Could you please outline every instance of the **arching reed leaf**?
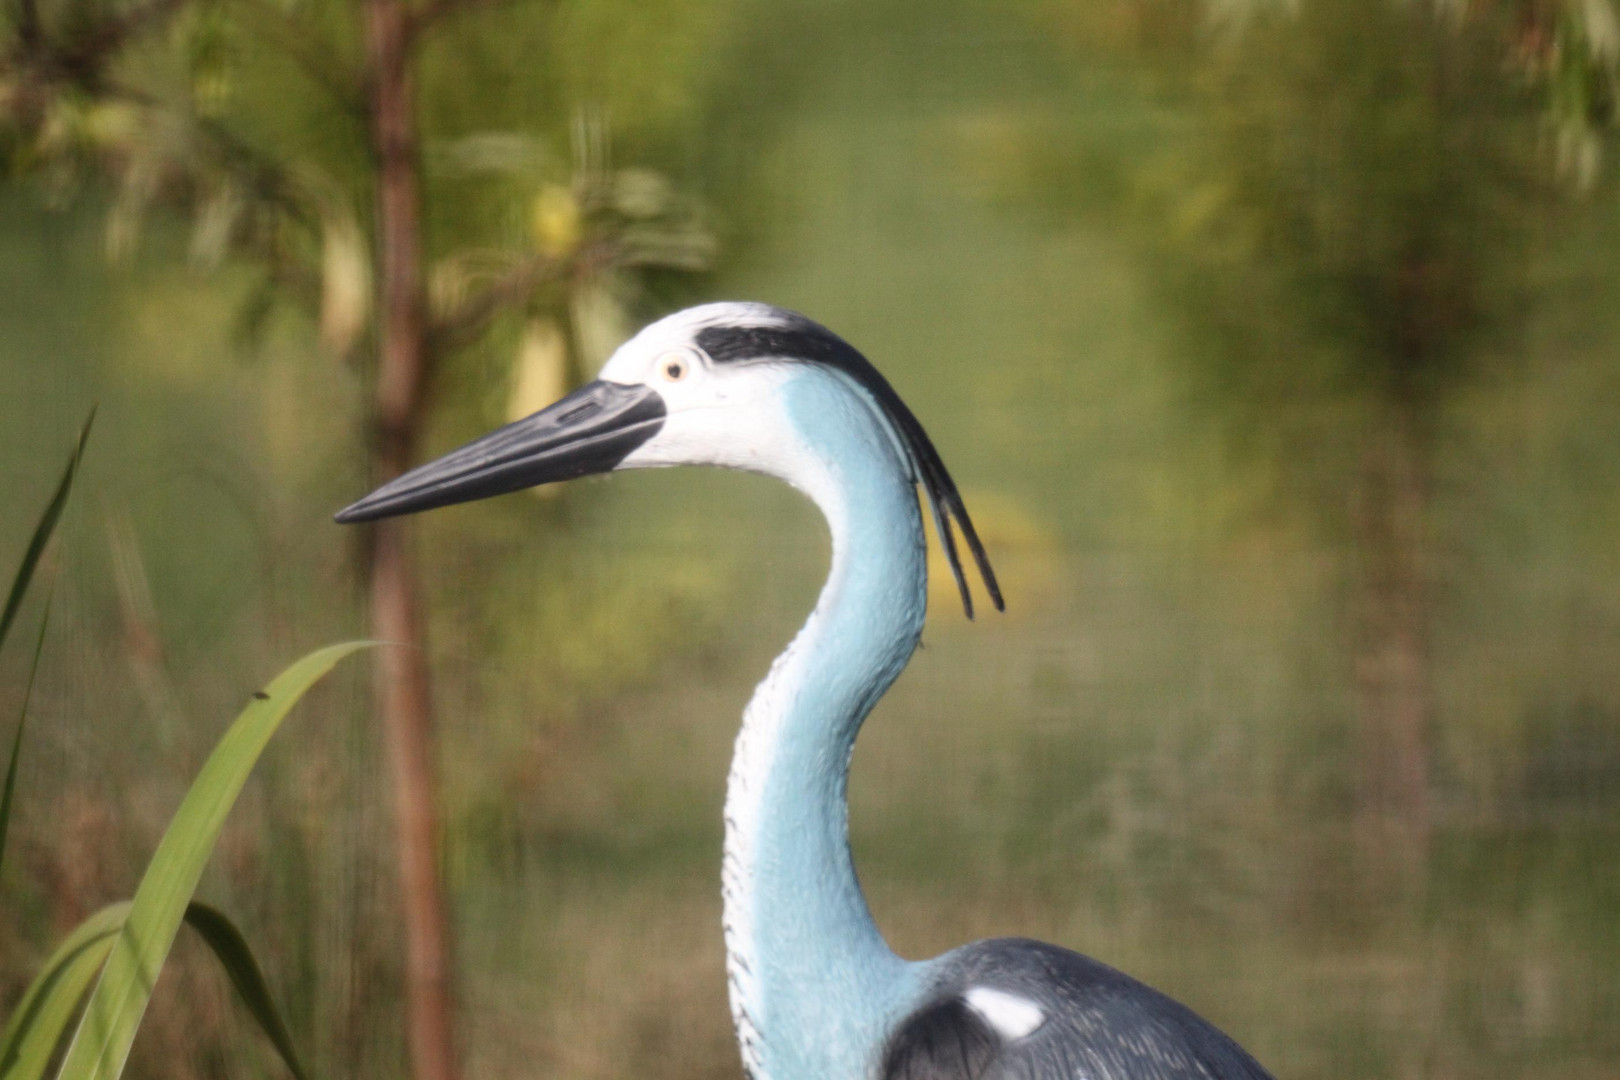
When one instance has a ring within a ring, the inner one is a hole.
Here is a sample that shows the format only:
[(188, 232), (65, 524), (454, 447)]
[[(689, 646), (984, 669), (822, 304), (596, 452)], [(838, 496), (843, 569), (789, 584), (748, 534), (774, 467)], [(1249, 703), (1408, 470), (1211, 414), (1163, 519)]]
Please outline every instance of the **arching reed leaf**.
[(97, 937), (69, 957), (58, 971), (46, 994), (39, 999), (38, 1006), (19, 1033), (15, 1049), (14, 1067), (0, 1074), (7, 1080), (43, 1080), (48, 1066), (75, 1016), (82, 999), (113, 948), (116, 935), (115, 931)]
[(44, 611), (42, 615), (12, 742), (12, 747), (3, 787), (0, 791), (0, 869), (3, 869), (7, 835), (26, 720), (49, 622), (50, 603), (54, 590), (54, 585), (47, 593)]
[(74, 451), (59, 482), (53, 497), (36, 526), (14, 578), (4, 609), (0, 616), (0, 646), (2, 646), (19, 609), (35, 569), (66, 505), (96, 412), (93, 407), (82, 428)]
[(223, 913), (208, 905), (194, 901), (187, 906), (185, 920), (208, 945), (230, 978), (242, 1000), (279, 1053), (296, 1080), (308, 1080), (287, 1028), (270, 992), (261, 970), (240, 930)]
[[(84, 995), (110, 953), (131, 909), (127, 900), (107, 907), (85, 919), (48, 959), (0, 1031), (0, 1080), (44, 1080), (45, 1070), (71, 1022)], [(297, 1080), (309, 1080), (289, 1033), (245, 937), (226, 915), (211, 906), (193, 900), (186, 908), (185, 920), (211, 949), (243, 1001)]]
[[(35, 529), (13, 580), (0, 620), (0, 647), (2, 647), (31, 581), (35, 569), (66, 505), (96, 412), (93, 406), (81, 429), (76, 445), (52, 498)], [(30, 668), (28, 681), (14, 734), (3, 788), (0, 792), (0, 869), (3, 869), (4, 855), (27, 711), (43, 645), (49, 608), (47, 598), (46, 613), (43, 617)]]
[(290, 666), (249, 703), (209, 756), (169, 825), (136, 892), (132, 905), (69, 1047), (57, 1080), (115, 1080), (120, 1074), (160, 972), (227, 815), (269, 738), (298, 699), (338, 662), (369, 643), (353, 642), (320, 649)]
[(129, 911), (130, 902), (126, 901), (104, 907), (80, 923), (48, 958), (11, 1013), (0, 1033), (0, 1080), (39, 1080), (96, 973), (100, 970)]

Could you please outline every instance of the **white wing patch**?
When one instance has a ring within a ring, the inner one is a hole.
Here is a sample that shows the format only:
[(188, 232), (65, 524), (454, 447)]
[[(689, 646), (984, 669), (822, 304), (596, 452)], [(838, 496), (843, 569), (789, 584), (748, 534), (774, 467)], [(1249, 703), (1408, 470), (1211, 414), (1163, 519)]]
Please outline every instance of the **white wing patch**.
[(1023, 1039), (1040, 1027), (1046, 1019), (1044, 1011), (1035, 1003), (1027, 999), (1007, 992), (986, 987), (973, 987), (962, 996), (965, 1003), (1003, 1037), (1009, 1040)]

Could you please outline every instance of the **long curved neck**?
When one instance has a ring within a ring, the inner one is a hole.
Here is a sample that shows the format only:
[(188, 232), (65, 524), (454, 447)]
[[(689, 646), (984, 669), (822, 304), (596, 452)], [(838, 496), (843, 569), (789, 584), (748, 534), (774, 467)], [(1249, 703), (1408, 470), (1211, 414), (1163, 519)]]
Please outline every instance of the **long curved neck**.
[(732, 1004), (746, 1067), (755, 1080), (856, 1080), (868, 1067), (859, 1057), (880, 1040), (886, 1001), (898, 994), (906, 966), (887, 948), (872, 919), (854, 871), (848, 840), (847, 779), (851, 753), (862, 722), (908, 661), (921, 633), (926, 597), (924, 537), (916, 492), (887, 434), (864, 409), (827, 409), (815, 386), (798, 391), (800, 411), (817, 416), (802, 465), (789, 479), (819, 505), (830, 524), (832, 555), (830, 576), (805, 627), (774, 664), (745, 711), (728, 784), (724, 873), (725, 926)]

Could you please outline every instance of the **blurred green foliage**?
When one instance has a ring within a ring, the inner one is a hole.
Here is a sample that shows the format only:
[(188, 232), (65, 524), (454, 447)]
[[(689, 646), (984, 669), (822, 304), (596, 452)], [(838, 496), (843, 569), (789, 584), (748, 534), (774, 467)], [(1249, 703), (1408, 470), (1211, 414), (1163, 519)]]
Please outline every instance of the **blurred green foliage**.
[[(611, 136), (611, 165), (656, 171), (719, 239), (723, 260), (704, 284), (653, 275), (628, 321), (701, 296), (752, 296), (807, 310), (867, 351), (930, 427), (1009, 578), (1009, 616), (968, 625), (937, 604), (923, 648), (862, 739), (853, 784), (855, 845), (880, 923), (908, 956), (1001, 932), (1047, 937), (1133, 971), (1220, 1022), (1281, 1076), (1600, 1077), (1620, 1058), (1620, 870), (1610, 854), (1620, 822), (1620, 430), (1612, 421), (1620, 386), (1620, 224), (1606, 152), (1586, 181), (1562, 172), (1558, 64), (1586, 64), (1581, 133), (1608, 148), (1603, 53), (1529, 48), (1576, 6), (1311, 2), (1234, 14), (1187, 2), (613, 2), (580, 0), (471, 11), (427, 55), (422, 102), (442, 194), (429, 208), (438, 250), (536, 244), (539, 191), (572, 182), (581, 110)], [(723, 994), (717, 884), (720, 790), (740, 704), (811, 603), (825, 560), (822, 526), (796, 496), (755, 477), (679, 473), (627, 476), (442, 512), (422, 519), (470, 1074), (736, 1076)], [(274, 658), (356, 629), (351, 552), (326, 516), (363, 487), (355, 375), (317, 352), (318, 308), (269, 310), (251, 363), (231, 345), (256, 273), (229, 256), (211, 277), (183, 268), (200, 220), (156, 214), (122, 268), (107, 268), (102, 210), (121, 196), (88, 184), (72, 209), (46, 213), (22, 183), (0, 198), (0, 445), (7, 516), (34, 512), (54, 481), (55, 453), (93, 396), (103, 413), (40, 687), (0, 918), (0, 991), (8, 1002), (55, 934), (129, 885), (222, 716)], [(298, 754), (271, 749), (203, 884), (261, 945), (315, 1074), (397, 1075), (402, 1061), (380, 767), (356, 680), (300, 725)], [(1394, 338), (1414, 322), (1433, 337), (1430, 401), (1434, 834), (1415, 890), (1383, 891), (1356, 833), (1355, 536), (1343, 496)], [(218, 109), (343, 181), (344, 112), (309, 72), (186, 25)], [(227, 989), (181, 942), (131, 1063), (132, 1076), (272, 1072), (270, 1056), (228, 1023)], [(526, 323), (516, 316), (444, 368), (430, 451), (503, 421)], [(0, 716), (23, 685), (14, 659), (0, 658)], [(1413, 250), (1433, 272), (1402, 279)]]

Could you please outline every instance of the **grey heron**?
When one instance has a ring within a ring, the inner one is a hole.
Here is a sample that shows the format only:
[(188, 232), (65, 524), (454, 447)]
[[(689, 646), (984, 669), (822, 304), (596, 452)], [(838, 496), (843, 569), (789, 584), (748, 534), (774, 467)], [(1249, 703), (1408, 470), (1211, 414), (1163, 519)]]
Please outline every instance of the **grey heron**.
[(925, 535), (916, 487), (922, 486), (969, 618), (973, 603), (952, 528), (958, 528), (995, 606), (1002, 607), (999, 587), (954, 483), (921, 424), (875, 367), (844, 339), (801, 315), (761, 303), (717, 303), (678, 312), (646, 327), (610, 357), (597, 379), (554, 404), (389, 482), (336, 515), (339, 522), (358, 522), (433, 508), (614, 469), (709, 465), (756, 471), (783, 480), (810, 498), (827, 518), (832, 550), (829, 577), (805, 626), (770, 668), (745, 710), (727, 784), (723, 870), (724, 930), (731, 1007), (746, 1073), (753, 1080), (1265, 1080), (1270, 1076), (1238, 1044), (1183, 1005), (1103, 963), (1052, 945), (1021, 939), (984, 940), (918, 963), (899, 958), (880, 935), (859, 886), (848, 841), (847, 775), (855, 738), (867, 715), (904, 668), (921, 638), (926, 602)]

